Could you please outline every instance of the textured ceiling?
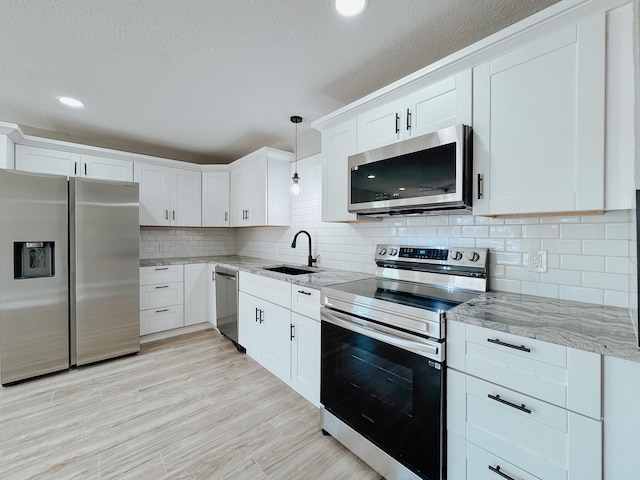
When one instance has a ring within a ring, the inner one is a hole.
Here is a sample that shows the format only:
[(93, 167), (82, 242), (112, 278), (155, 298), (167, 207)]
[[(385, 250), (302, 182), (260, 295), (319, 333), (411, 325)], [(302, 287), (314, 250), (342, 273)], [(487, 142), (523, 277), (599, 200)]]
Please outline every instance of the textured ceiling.
[[(305, 121), (298, 127), (301, 137), (313, 121), (388, 84), (552, 4), (558, 0), (369, 0), (365, 13), (355, 18), (340, 18), (327, 0), (2, 0), (0, 11), (0, 120), (19, 124), (30, 134), (201, 163), (226, 163), (264, 146), (291, 148), (295, 127), (288, 121), (291, 115), (301, 115)], [(82, 110), (67, 109), (55, 101), (61, 94), (80, 98), (88, 106)]]

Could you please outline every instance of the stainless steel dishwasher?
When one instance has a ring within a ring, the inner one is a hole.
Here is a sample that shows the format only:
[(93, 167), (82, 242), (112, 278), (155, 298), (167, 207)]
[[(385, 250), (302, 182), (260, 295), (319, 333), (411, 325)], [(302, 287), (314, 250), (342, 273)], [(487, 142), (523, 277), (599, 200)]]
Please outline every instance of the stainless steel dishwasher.
[(238, 344), (238, 271), (232, 269), (216, 265), (215, 270), (216, 313), (216, 317), (217, 327), (222, 334), (231, 340), (239, 350), (244, 351)]

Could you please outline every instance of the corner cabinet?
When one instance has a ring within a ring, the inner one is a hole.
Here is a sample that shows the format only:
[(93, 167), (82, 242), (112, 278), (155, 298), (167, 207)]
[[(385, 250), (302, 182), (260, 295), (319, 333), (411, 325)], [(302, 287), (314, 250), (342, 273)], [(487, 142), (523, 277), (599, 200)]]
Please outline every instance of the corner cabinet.
[(480, 215), (531, 214), (558, 212), (579, 212), (600, 211), (604, 209), (605, 121), (605, 76), (606, 14), (602, 12), (540, 37), (530, 43), (474, 68), (473, 92), (474, 168), (475, 173), (473, 214)]
[(230, 186), (229, 175), (228, 171), (212, 172), (206, 171), (202, 173), (202, 227), (228, 227), (230, 224), (230, 205), (229, 190)]
[(147, 226), (201, 226), (201, 172), (195, 171), (178, 169), (135, 162), (134, 167), (134, 180), (140, 184), (140, 224)]
[(483, 478), (514, 478), (530, 480), (600, 480), (602, 473), (602, 361), (600, 355), (472, 325), (447, 321), (447, 469), (449, 478), (472, 480)]
[(288, 226), (290, 222), (290, 208), (289, 185), (291, 174), (290, 164), (293, 158), (291, 153), (265, 147), (232, 163), (230, 175), (231, 205), (231, 227), (256, 226)]

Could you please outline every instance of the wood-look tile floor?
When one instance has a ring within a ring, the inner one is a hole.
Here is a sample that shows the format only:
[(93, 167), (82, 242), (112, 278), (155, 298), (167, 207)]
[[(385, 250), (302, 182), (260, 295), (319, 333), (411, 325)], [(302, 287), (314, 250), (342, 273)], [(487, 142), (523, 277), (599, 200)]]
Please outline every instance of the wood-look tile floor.
[(318, 410), (249, 357), (238, 352), (230, 342), (212, 329), (143, 345), (140, 354), (41, 378), (0, 389), (0, 479), (208, 479), (269, 480), (317, 479), (381, 480), (380, 476), (331, 437), (322, 435), (318, 422)]

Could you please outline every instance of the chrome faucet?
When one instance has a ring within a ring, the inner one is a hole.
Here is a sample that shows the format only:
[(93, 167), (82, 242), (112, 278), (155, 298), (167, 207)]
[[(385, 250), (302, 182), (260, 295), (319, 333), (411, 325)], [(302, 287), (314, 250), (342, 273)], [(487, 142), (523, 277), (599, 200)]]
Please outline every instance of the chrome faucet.
[(308, 266), (311, 268), (316, 261), (317, 260), (312, 257), (312, 242), (310, 234), (307, 231), (303, 230), (299, 230), (295, 235), (293, 240), (291, 244), (291, 248), (296, 248), (296, 243), (298, 235), (302, 233), (306, 234), (308, 237), (309, 248), (308, 261)]

